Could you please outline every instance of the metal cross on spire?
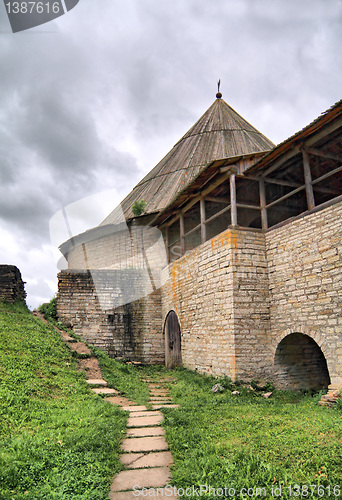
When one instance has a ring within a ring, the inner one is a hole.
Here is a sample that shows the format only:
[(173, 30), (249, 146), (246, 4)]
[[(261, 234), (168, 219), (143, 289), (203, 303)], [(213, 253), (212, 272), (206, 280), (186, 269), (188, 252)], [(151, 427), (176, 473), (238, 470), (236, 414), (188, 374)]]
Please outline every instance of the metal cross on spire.
[(218, 87), (218, 91), (216, 95), (216, 98), (220, 98), (222, 97), (222, 93), (220, 91), (220, 86), (221, 82), (219, 78), (217, 85)]

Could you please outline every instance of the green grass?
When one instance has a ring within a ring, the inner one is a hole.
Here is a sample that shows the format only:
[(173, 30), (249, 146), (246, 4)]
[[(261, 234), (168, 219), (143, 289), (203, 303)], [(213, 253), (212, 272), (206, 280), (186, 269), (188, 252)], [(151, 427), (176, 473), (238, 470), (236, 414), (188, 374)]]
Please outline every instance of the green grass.
[(106, 353), (96, 348), (90, 346), (92, 351), (96, 356), (98, 358), (102, 374), (107, 383), (108, 387), (116, 388), (124, 396), (136, 402), (141, 405), (147, 405), (149, 398), (149, 393), (147, 385), (141, 380), (141, 376), (144, 372), (144, 368), (139, 366), (135, 366), (131, 364), (126, 364), (109, 357)]
[[(234, 498), (259, 498), (255, 496), (243, 496), (238, 493), (243, 488), (266, 488), (267, 498), (280, 498), (272, 495), (272, 488), (282, 486), (282, 498), (295, 498), (294, 491), (289, 491), (289, 486), (300, 485), (321, 485), (319, 492), (309, 493), (308, 498), (329, 498), (327, 486), (339, 485), (342, 494), (342, 408), (329, 409), (316, 406), (320, 395), (314, 397), (289, 391), (285, 392), (275, 391), (270, 399), (263, 398), (260, 393), (251, 391), (241, 386), (233, 387), (228, 378), (220, 381), (227, 389), (222, 393), (213, 393), (209, 390), (218, 380), (181, 369), (173, 372), (178, 381), (170, 387), (174, 401), (181, 405), (181, 409), (164, 410), (166, 434), (174, 459), (173, 484), (182, 488), (205, 485), (217, 488), (228, 486), (236, 491)], [(233, 397), (230, 389), (237, 389), (242, 394)], [(221, 495), (208, 493), (204, 498), (217, 498)], [(259, 499), (265, 491), (260, 490)]]
[(125, 433), (126, 414), (92, 393), (86, 384), (84, 375), (77, 371), (75, 359), (65, 346), (56, 331), (31, 315), (24, 305), (8, 305), (1, 303), (0, 309), (0, 500), (20, 499), (41, 500), (99, 500), (107, 498), (111, 479), (122, 468), (119, 459), (119, 444)]
[[(98, 357), (104, 377), (108, 384), (142, 405), (148, 401), (147, 385), (140, 379), (148, 376), (157, 379), (172, 376), (176, 380), (170, 387), (174, 401), (181, 405), (181, 409), (164, 409), (166, 434), (174, 460), (172, 483), (179, 488), (207, 486), (215, 489), (227, 487), (227, 498), (314, 498), (342, 498), (342, 403), (332, 409), (316, 406), (320, 395), (313, 396), (290, 392), (274, 391), (270, 399), (263, 398), (260, 391), (251, 391), (241, 385), (233, 385), (228, 378), (219, 380), (183, 369), (170, 371), (158, 366), (141, 367), (118, 362), (92, 347)], [(85, 382), (84, 375), (77, 371), (75, 358), (65, 346), (56, 331), (30, 315), (24, 305), (0, 305), (0, 499), (61, 500), (101, 500), (107, 498), (111, 479), (121, 468), (119, 460), (119, 443), (125, 434), (126, 414), (92, 393)], [(295, 484), (321, 486), (312, 494), (312, 487), (299, 496)], [(207, 491), (202, 487), (203, 498), (222, 498), (221, 492)], [(218, 381), (225, 387), (225, 392), (213, 394), (210, 389)], [(253, 495), (251, 490), (244, 496), (239, 492), (243, 488), (266, 488)], [(239, 397), (230, 394), (235, 388), (240, 391)], [(341, 493), (332, 488), (339, 485)]]

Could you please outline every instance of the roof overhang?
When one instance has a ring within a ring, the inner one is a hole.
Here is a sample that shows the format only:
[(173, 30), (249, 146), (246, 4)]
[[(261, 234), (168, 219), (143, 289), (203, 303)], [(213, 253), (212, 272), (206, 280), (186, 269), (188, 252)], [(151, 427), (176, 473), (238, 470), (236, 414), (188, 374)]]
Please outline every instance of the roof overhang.
[(334, 132), (342, 126), (342, 99), (306, 127), (278, 145), (246, 170), (246, 174), (259, 172), (262, 176), (270, 174), (270, 169), (275, 170), (282, 164), (300, 152), (304, 148), (312, 147), (324, 137)]
[(173, 215), (175, 211), (182, 211), (183, 206), (192, 200), (194, 205), (198, 198), (207, 194), (207, 190), (210, 190), (214, 184), (220, 185), (229, 175), (231, 171), (241, 174), (252, 164), (250, 163), (257, 161), (269, 151), (262, 151), (228, 158), (218, 159), (208, 164), (205, 168), (193, 181), (193, 182), (182, 191), (161, 211), (157, 215), (152, 221), (151, 225), (162, 225)]

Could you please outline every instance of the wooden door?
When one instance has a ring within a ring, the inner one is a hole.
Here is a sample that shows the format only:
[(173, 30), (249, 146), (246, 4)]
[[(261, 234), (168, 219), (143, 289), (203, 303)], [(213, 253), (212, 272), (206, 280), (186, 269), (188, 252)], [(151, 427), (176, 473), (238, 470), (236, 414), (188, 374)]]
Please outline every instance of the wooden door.
[(181, 332), (179, 323), (177, 315), (174, 311), (170, 311), (167, 316), (165, 322), (164, 330), (165, 340), (165, 364), (166, 368), (171, 368), (182, 365), (181, 346)]

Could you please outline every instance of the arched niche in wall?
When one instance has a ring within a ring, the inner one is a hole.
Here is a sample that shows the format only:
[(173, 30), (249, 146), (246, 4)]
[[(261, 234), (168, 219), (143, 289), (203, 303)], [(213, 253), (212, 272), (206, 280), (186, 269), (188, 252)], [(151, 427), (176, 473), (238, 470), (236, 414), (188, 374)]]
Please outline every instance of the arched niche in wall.
[(310, 336), (299, 333), (292, 333), (283, 338), (277, 347), (274, 359), (274, 371), (275, 369), (274, 381), (277, 388), (282, 389), (307, 390), (318, 390), (327, 389), (330, 384), (330, 378), (326, 360), (322, 351), (318, 345)]

